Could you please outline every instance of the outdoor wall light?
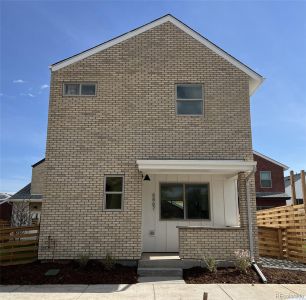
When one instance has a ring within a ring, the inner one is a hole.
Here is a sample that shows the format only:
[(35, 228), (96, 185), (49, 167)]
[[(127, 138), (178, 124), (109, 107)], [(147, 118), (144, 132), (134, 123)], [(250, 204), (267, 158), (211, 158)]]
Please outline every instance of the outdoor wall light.
[(143, 180), (146, 181), (150, 181), (150, 178), (148, 174), (146, 174)]

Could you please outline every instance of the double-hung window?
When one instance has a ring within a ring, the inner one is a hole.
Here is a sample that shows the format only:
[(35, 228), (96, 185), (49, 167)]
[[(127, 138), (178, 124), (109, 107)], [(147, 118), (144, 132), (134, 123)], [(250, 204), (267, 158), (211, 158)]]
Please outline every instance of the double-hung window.
[(123, 208), (124, 183), (124, 177), (120, 175), (109, 175), (105, 176), (105, 182), (104, 187), (105, 201), (104, 208), (107, 210), (122, 210)]
[(203, 94), (202, 85), (200, 84), (177, 84), (176, 87), (176, 105), (177, 115), (203, 115), (204, 107)]
[(96, 94), (96, 84), (86, 83), (65, 83), (63, 87), (63, 90), (64, 96), (95, 96)]
[(260, 184), (262, 188), (271, 188), (272, 186), (272, 184), (271, 171), (261, 171), (260, 174)]
[(206, 183), (161, 183), (160, 186), (160, 217), (162, 220), (177, 219), (210, 219), (209, 206), (209, 185)]

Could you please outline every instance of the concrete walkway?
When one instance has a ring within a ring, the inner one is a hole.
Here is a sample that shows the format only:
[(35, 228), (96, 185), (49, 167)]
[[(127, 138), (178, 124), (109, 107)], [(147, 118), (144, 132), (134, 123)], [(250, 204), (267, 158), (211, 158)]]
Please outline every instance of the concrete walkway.
[(208, 293), (208, 300), (247, 300), (251, 300), (256, 299), (261, 300), (284, 299), (306, 299), (306, 285), (282, 284), (283, 285), (269, 284), (258, 284), (254, 285), (248, 284), (193, 284), (159, 283), (139, 283), (131, 285), (126, 284), (114, 285), (66, 285), (8, 286), (0, 286), (0, 299), (5, 300), (11, 299), (18, 300), (77, 300), (119, 299), (142, 300), (172, 300), (176, 299), (185, 300), (202, 300), (204, 291)]

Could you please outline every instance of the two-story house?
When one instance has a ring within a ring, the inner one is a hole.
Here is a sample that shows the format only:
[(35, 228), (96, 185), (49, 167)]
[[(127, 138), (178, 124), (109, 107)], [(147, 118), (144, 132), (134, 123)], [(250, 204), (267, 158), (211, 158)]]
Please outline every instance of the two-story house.
[(108, 253), (118, 260), (139, 260), (143, 252), (178, 252), (181, 258), (202, 258), (205, 253), (210, 253), (218, 259), (229, 259), (237, 249), (250, 249), (252, 256), (257, 256), (255, 217), (256, 206), (254, 172), (256, 164), (253, 159), (250, 113), (250, 97), (264, 80), (260, 75), (172, 16), (168, 15), (104, 43), (51, 65), (50, 99), (45, 167), (45, 177), (40, 234), (39, 259), (73, 259), (88, 253), (91, 258), (102, 259)]
[(288, 170), (288, 166), (285, 165), (271, 158), (256, 151), (254, 151), (254, 159), (257, 163), (257, 169), (255, 175), (256, 197), (256, 204), (258, 210), (263, 209), (286, 205), (286, 200), (290, 199), (290, 196), (285, 192), (285, 188), (284, 171)]

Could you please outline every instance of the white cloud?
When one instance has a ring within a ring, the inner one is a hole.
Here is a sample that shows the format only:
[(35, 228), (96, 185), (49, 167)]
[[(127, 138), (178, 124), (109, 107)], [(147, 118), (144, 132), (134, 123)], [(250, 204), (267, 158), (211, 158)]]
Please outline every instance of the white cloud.
[(21, 79), (17, 79), (19, 80), (13, 80), (13, 83), (25, 83), (25, 81)]
[(42, 84), (40, 88), (43, 89), (49, 88), (49, 85), (45, 84), (43, 84), (43, 86)]
[(35, 97), (35, 95), (31, 93), (21, 93), (20, 95), (22, 96)]

